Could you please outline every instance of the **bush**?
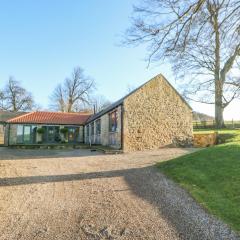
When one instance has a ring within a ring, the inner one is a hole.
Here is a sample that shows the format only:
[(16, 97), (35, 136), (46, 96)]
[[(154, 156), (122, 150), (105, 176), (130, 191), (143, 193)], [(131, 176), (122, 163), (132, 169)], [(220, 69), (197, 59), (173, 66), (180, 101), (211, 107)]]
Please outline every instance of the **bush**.
[(68, 128), (61, 128), (60, 131), (62, 134), (67, 134), (68, 132)]
[(44, 128), (38, 128), (37, 131), (37, 133), (42, 134), (44, 134), (45, 131)]

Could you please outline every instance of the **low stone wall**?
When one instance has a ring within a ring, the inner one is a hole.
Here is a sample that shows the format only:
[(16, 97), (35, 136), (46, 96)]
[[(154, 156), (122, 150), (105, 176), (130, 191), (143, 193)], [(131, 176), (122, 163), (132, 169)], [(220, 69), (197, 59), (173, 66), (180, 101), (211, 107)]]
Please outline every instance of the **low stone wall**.
[(194, 134), (194, 147), (207, 147), (212, 146), (217, 144), (217, 135), (218, 137), (217, 133), (200, 133), (198, 134)]

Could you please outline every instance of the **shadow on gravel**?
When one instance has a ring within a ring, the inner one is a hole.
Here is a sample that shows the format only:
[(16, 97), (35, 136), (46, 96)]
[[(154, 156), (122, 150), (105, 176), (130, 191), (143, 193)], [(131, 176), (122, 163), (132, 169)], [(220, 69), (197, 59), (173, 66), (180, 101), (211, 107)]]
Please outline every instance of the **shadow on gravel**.
[(85, 157), (89, 156), (102, 155), (103, 153), (86, 149), (67, 149), (69, 150), (63, 149), (58, 150), (52, 149), (18, 149), (0, 148), (0, 161), (3, 160), (24, 160), (31, 159), (29, 160), (36, 159), (44, 159), (59, 158), (63, 158), (72, 157), (70, 158), (77, 157)]
[(0, 178), (0, 187), (21, 185), (50, 183), (54, 182), (75, 181), (101, 179), (119, 177), (123, 177), (131, 191), (138, 197), (154, 206), (159, 213), (177, 232), (179, 236), (179, 239), (214, 239), (218, 240), (223, 239), (238, 239), (230, 229), (220, 222), (209, 216), (205, 212), (186, 192), (167, 179), (154, 167), (149, 167), (100, 172), (84, 173), (64, 175), (34, 176), (10, 178)]

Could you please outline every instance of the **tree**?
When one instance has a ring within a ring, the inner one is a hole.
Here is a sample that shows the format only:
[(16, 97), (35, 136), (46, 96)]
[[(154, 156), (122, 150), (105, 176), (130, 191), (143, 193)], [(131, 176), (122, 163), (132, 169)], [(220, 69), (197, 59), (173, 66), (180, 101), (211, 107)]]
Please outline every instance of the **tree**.
[(95, 113), (99, 112), (104, 109), (111, 105), (111, 102), (102, 95), (97, 95), (93, 97), (92, 96), (91, 102), (92, 108), (93, 106), (94, 113)]
[(235, 0), (142, 0), (134, 10), (134, 14), (131, 28), (127, 29), (127, 44), (145, 44), (149, 53), (148, 59), (149, 63), (153, 61), (159, 61), (163, 63), (166, 58), (173, 65), (173, 70), (177, 78), (183, 80), (183, 85), (186, 89), (185, 93), (188, 98), (195, 101), (211, 104), (215, 104), (215, 117), (216, 125), (220, 128), (224, 126), (223, 111), (232, 101), (240, 96), (240, 79), (236, 74), (236, 69), (239, 69), (240, 45), (240, 1)]
[(0, 110), (4, 109), (3, 108), (4, 102), (4, 95), (2, 90), (0, 90)]
[(52, 95), (51, 98), (51, 108), (52, 108), (59, 111), (64, 112), (65, 112), (65, 108), (66, 109), (64, 96), (63, 89), (61, 84), (59, 84), (54, 90)]
[(86, 77), (82, 68), (78, 67), (76, 67), (73, 71), (71, 78), (66, 78), (63, 84), (59, 84), (55, 89), (51, 97), (51, 108), (63, 112), (75, 112), (79, 111), (84, 108), (85, 108), (87, 107), (85, 106), (90, 104), (90, 95), (95, 86), (94, 79), (93, 81), (90, 77)]
[(1, 91), (0, 96), (1, 102), (0, 109), (5, 110), (14, 111), (12, 112), (25, 111), (31, 111), (34, 106), (34, 101), (32, 95), (32, 94), (22, 87), (21, 86), (19, 82), (17, 81), (12, 77), (10, 77), (8, 82), (3, 90)]

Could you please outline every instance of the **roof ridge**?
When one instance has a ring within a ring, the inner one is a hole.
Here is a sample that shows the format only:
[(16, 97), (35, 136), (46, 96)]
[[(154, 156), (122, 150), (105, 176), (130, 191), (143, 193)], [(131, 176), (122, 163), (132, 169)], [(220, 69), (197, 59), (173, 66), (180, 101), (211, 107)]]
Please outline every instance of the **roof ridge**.
[(84, 124), (87, 119), (92, 115), (90, 114), (68, 114), (60, 112), (47, 112), (39, 111), (35, 111), (30, 113), (22, 115), (18, 117), (12, 118), (7, 121), (9, 123), (26, 123), (31, 124), (35, 123), (44, 124), (75, 124), (80, 125)]
[[(40, 113), (48, 113), (63, 114), (73, 114), (77, 115), (78, 113), (78, 115), (82, 114), (86, 114), (93, 115), (91, 113), (86, 111), (84, 112), (61, 112), (47, 111), (35, 111), (33, 112)], [(32, 111), (31, 113), (33, 113)]]
[(152, 81), (158, 78), (160, 78), (166, 82), (175, 92), (186, 105), (192, 110), (192, 108), (190, 105), (176, 89), (165, 77), (162, 73), (160, 73), (151, 78), (147, 81), (142, 84), (118, 100), (114, 102), (110, 105), (99, 112), (90, 116), (86, 123), (88, 123), (96, 119), (112, 109), (122, 104), (124, 100), (148, 84)]

